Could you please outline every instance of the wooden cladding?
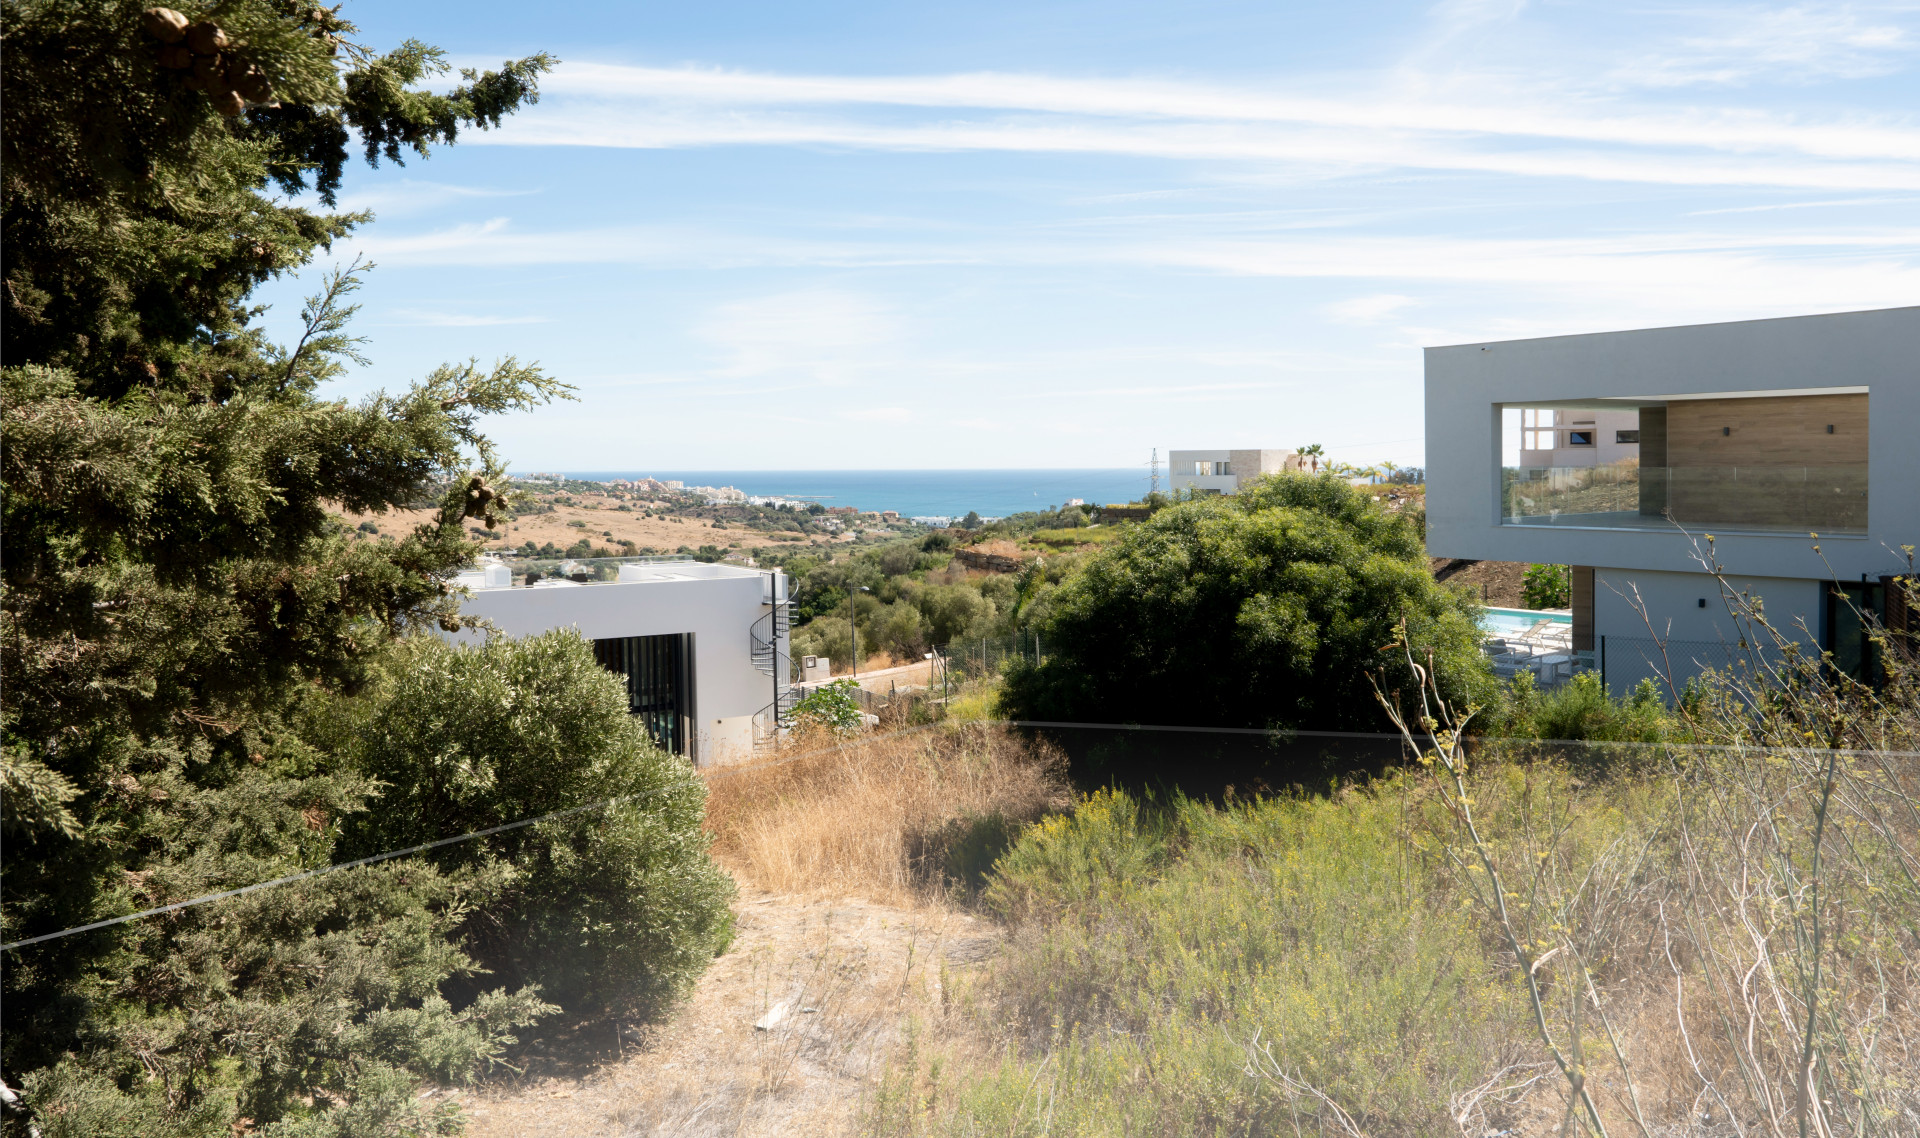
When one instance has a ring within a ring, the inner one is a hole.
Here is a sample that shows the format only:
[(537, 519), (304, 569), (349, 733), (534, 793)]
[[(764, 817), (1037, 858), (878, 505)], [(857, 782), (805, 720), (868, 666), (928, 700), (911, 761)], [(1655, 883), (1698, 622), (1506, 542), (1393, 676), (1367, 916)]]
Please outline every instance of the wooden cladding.
[[(1822, 467), (1866, 464), (1868, 441), (1868, 395), (1848, 394), (1703, 400), (1675, 400), (1666, 406), (1665, 464), (1669, 466), (1773, 466)], [(1643, 433), (1642, 463), (1648, 464)]]
[(1594, 613), (1595, 572), (1593, 566), (1570, 566), (1570, 594), (1572, 621), (1571, 649), (1576, 652), (1591, 652), (1595, 650)]
[[(1868, 395), (1862, 394), (1671, 401), (1664, 410), (1664, 452), (1663, 475), (1647, 469), (1648, 446), (1643, 425), (1642, 514), (1663, 498), (1673, 519), (1682, 524), (1821, 529), (1864, 529), (1867, 521)], [(1643, 409), (1643, 424), (1652, 417)]]

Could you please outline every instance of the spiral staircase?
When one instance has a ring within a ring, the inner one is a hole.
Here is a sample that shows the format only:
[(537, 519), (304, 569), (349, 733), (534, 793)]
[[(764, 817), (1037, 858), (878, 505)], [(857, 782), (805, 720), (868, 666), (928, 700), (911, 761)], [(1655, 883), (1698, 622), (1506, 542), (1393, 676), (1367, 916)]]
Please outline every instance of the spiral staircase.
[(770, 608), (750, 626), (750, 655), (754, 668), (771, 679), (773, 700), (754, 715), (753, 722), (755, 751), (765, 750), (776, 746), (800, 697), (790, 678), (791, 658), (782, 648), (788, 641), (791, 624), (789, 601), (777, 599), (770, 602)]

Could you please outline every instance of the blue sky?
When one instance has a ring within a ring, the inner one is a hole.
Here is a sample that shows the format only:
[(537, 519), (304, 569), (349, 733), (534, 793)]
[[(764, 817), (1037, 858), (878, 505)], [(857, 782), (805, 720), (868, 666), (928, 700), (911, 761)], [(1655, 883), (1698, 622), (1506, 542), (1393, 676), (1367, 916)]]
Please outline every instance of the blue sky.
[[(350, 173), (341, 205), (378, 216), (339, 256), (375, 260), (358, 326), (374, 363), (341, 382), (340, 395), (402, 386), (443, 360), (518, 354), (579, 386), (579, 401), (499, 421), (494, 432), (517, 469), (728, 469), (1132, 466), (1171, 448), (1322, 445), (1351, 462), (1422, 460), (1422, 345), (1920, 303), (1920, 3), (1254, 3), (632, 4), (362, 3), (344, 9), (373, 47), (416, 36), (473, 65), (547, 49), (562, 59), (539, 105), (428, 160)], [(284, 334), (317, 273), (268, 287), (271, 327)]]

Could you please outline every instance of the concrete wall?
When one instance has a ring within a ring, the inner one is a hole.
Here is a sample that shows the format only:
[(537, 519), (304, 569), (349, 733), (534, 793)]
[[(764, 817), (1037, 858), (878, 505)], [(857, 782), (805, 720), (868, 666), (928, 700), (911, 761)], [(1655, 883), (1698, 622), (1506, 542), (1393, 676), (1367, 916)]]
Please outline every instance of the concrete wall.
[[(1213, 491), (1230, 494), (1263, 475), (1298, 466), (1297, 457), (1293, 451), (1277, 449), (1229, 449), (1169, 451), (1169, 487), (1173, 490)], [(1230, 473), (1225, 475), (1212, 474), (1200, 475), (1195, 473), (1195, 462), (1229, 463)]]
[[(1717, 583), (1703, 574), (1597, 568), (1594, 574), (1593, 604), (1597, 651), (1604, 647), (1607, 685), (1617, 695), (1631, 690), (1643, 677), (1656, 677), (1669, 664), (1676, 682), (1682, 684), (1705, 664), (1725, 668), (1745, 631), (1729, 614)], [(1729, 584), (1762, 600), (1768, 619), (1791, 640), (1817, 645), (1821, 634), (1821, 615), (1824, 604), (1821, 582), (1802, 579), (1729, 577)], [(1669, 641), (1665, 664), (1650, 640)], [(1650, 623), (1636, 606), (1636, 599), (1653, 618)]]
[(1428, 549), (1435, 556), (1677, 572), (1697, 570), (1688, 540), (1678, 532), (1500, 525), (1501, 424), (1497, 404), (1640, 396), (1695, 395), (1770, 390), (1796, 394), (1838, 394), (1824, 389), (1869, 387), (1871, 395), (1868, 455), (1871, 494), (1865, 534), (1821, 537), (1819, 552), (1804, 534), (1720, 533), (1715, 556), (1731, 572), (1812, 580), (1898, 572), (1904, 565), (1893, 551), (1920, 538), (1920, 448), (1913, 441), (1920, 429), (1920, 306), (1886, 310), (1431, 348), (1426, 351)]
[(1169, 451), (1168, 484), (1171, 491), (1193, 490), (1203, 492), (1234, 493), (1239, 486), (1236, 475), (1195, 475), (1195, 463), (1232, 462), (1233, 451), (1224, 449), (1210, 450)]
[[(774, 700), (774, 679), (755, 668), (750, 655), (750, 629), (769, 610), (770, 578), (778, 582), (784, 599), (784, 577), (725, 566), (673, 566), (680, 572), (633, 583), (603, 583), (578, 586), (476, 590), (463, 605), (463, 612), (485, 617), (507, 635), (519, 637), (572, 626), (589, 639), (693, 633), (694, 713), (693, 758), (702, 765), (736, 760), (752, 754), (752, 717)], [(791, 647), (782, 642), (777, 673), (784, 686)], [(463, 631), (456, 639), (474, 641), (483, 634)]]

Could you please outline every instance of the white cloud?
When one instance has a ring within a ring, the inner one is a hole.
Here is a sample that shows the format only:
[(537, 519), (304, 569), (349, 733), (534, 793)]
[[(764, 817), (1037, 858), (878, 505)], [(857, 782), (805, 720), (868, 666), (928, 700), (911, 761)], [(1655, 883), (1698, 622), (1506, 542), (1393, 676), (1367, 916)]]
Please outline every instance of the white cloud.
[[(1324, 164), (1331, 167), (1434, 168), (1685, 184), (1743, 183), (1871, 188), (1920, 185), (1920, 131), (1910, 119), (1886, 116), (1803, 117), (1739, 108), (1660, 108), (1573, 97), (1549, 87), (1486, 91), (1466, 101), (1423, 90), (1365, 91), (1343, 98), (1142, 78), (1082, 79), (995, 73), (892, 77), (833, 77), (584, 63), (564, 65), (544, 86), (551, 96), (476, 143), (659, 148), (722, 145), (819, 145), (887, 149), (1106, 152), (1173, 158)], [(934, 113), (871, 115), (866, 108), (907, 108)]]
[(696, 336), (721, 350), (724, 359), (714, 374), (726, 378), (791, 373), (830, 383), (846, 383), (880, 365), (882, 350), (897, 338), (896, 321), (883, 304), (863, 294), (821, 287), (747, 299), (721, 304), (693, 329)]
[[(1330, 313), (1358, 319), (1386, 305), (1380, 319), (1394, 311), (1385, 297), (1419, 297), (1419, 286), (1495, 285), (1610, 298), (1662, 321), (1909, 303), (1920, 294), (1920, 228), (1807, 229), (1754, 232), (1623, 232), (1565, 238), (1496, 238), (1305, 231), (1274, 235), (1218, 229), (1203, 215), (1186, 224), (1161, 216), (1097, 229), (812, 243), (764, 239), (749, 233), (672, 236), (648, 227), (516, 234), (499, 225), (470, 226), (403, 239), (410, 263), (467, 265), (595, 262), (684, 267), (793, 266), (1138, 266), (1242, 276), (1361, 281), (1394, 286), (1359, 295), (1366, 303), (1334, 301)], [(888, 306), (865, 294), (823, 287), (721, 305), (695, 331), (725, 352), (719, 375), (737, 377), (783, 372), (838, 381), (892, 364), (904, 333)], [(369, 250), (382, 260), (396, 260), (392, 245)]]
[(1863, 16), (1856, 5), (1845, 3), (1811, 3), (1760, 11), (1747, 7), (1719, 10), (1711, 15), (1717, 25), (1710, 34), (1684, 38), (1672, 51), (1655, 51), (1617, 70), (1616, 77), (1636, 84), (1652, 86), (1725, 85), (1763, 79), (1774, 82), (1861, 78), (1895, 72), (1920, 43), (1907, 29), (1888, 20), (1889, 11)]
[(1397, 294), (1374, 294), (1355, 297), (1327, 305), (1326, 309), (1331, 316), (1345, 322), (1361, 324), (1377, 323), (1402, 309), (1417, 304), (1415, 298)]

